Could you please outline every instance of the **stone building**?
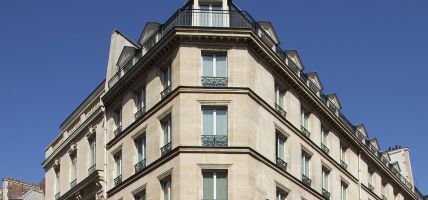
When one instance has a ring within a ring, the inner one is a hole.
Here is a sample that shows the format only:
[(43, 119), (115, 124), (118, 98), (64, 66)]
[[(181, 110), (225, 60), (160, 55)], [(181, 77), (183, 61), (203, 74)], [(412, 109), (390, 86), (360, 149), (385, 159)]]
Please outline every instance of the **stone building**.
[(163, 24), (153, 22), (147, 23), (139, 39), (135, 42), (116, 30), (112, 34), (106, 78), (95, 90), (70, 116), (61, 126), (61, 134), (46, 150), (46, 160), (42, 163), (46, 173), (46, 199), (90, 199), (137, 200), (242, 199), (269, 200), (298, 199), (323, 199), (346, 200), (369, 199), (411, 200), (419, 198), (414, 191), (412, 177), (404, 177), (400, 172), (400, 166), (392, 161), (388, 153), (380, 151), (378, 141), (370, 137), (363, 124), (353, 125), (340, 111), (342, 106), (336, 94), (324, 94), (322, 83), (316, 72), (304, 73), (304, 66), (297, 51), (281, 49), (279, 39), (271, 22), (257, 21), (229, 0), (190, 0)]
[(44, 181), (39, 184), (35, 184), (27, 183), (21, 180), (10, 178), (4, 178), (2, 183), (3, 187), (1, 188), (0, 189), (0, 200), (43, 200), (44, 198), (44, 188), (43, 190)]

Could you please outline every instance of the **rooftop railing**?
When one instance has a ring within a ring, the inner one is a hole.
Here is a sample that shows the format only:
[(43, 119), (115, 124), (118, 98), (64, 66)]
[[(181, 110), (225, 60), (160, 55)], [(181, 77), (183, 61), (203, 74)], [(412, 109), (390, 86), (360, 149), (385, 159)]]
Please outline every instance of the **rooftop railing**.
[[(178, 27), (228, 28), (241, 29), (251, 29), (278, 57), (293, 72), (325, 105), (332, 113), (338, 117), (341, 122), (345, 124), (350, 131), (354, 133), (357, 138), (364, 144), (366, 139), (366, 137), (361, 134), (356, 130), (354, 125), (343, 115), (331, 100), (317, 88), (315, 87), (315, 83), (308, 77), (288, 55), (286, 51), (282, 50), (263, 28), (252, 18), (250, 14), (244, 11), (230, 10), (213, 11), (185, 9), (180, 9), (164, 24), (160, 28), (157, 32), (153, 34), (141, 44), (141, 48), (112, 76), (108, 83), (109, 88), (113, 87), (128, 71), (134, 67), (136, 63), (145, 57), (173, 28)], [(399, 173), (394, 173), (411, 191), (414, 187)], [(379, 154), (377, 148), (368, 147), (370, 151), (386, 165), (388, 165)]]

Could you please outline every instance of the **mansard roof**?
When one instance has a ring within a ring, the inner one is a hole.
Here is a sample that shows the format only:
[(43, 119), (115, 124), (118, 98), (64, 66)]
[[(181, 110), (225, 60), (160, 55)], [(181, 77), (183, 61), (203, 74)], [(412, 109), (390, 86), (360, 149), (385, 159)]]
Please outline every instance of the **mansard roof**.
[(317, 86), (319, 90), (323, 90), (323, 86), (321, 82), (317, 73), (315, 72), (311, 72), (307, 73), (308, 78), (311, 79), (312, 82)]
[(358, 124), (354, 126), (356, 127), (356, 129), (362, 134), (366, 137), (368, 137), (368, 133), (364, 125), (365, 124)]
[(341, 106), (341, 104), (336, 94), (337, 93), (331, 93), (333, 94), (328, 94), (327, 96), (332, 103), (336, 105), (335, 106), (339, 109), (343, 108)]

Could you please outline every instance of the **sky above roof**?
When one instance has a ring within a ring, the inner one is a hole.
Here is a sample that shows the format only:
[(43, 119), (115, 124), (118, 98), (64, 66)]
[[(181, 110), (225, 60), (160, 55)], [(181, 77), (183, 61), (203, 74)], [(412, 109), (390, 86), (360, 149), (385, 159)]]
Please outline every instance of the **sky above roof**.
[[(308, 72), (316, 70), (327, 93), (337, 93), (346, 116), (355, 124), (364, 123), (370, 136), (377, 137), (383, 150), (395, 144), (411, 148), (412, 165), (417, 185), (423, 192), (428, 192), (428, 173), (424, 173), (427, 162), (425, 142), (428, 138), (425, 127), (427, 121), (428, 83), (427, 74), (428, 36), (428, 1), (414, 0), (410, 3), (405, 0), (371, 0), (349, 1), (334, 0), (328, 1), (311, 0), (291, 1), (275, 0), (253, 1), (235, 0), (239, 7), (251, 13), (255, 19), (269, 21), (274, 25), (283, 49), (297, 49)], [(104, 78), (106, 71), (110, 34), (116, 28), (136, 41), (147, 22), (154, 21), (164, 22), (186, 2), (181, 0), (133, 1), (129, 0), (115, 1), (107, 0), (43, 1), (21, 0), (21, 1), (0, 1), (0, 56), (1, 60), (0, 97), (0, 145), (3, 153), (0, 168), (0, 177), (14, 177), (32, 182), (39, 182), (44, 176), (40, 163), (44, 160), (44, 149), (59, 135), (59, 125)]]

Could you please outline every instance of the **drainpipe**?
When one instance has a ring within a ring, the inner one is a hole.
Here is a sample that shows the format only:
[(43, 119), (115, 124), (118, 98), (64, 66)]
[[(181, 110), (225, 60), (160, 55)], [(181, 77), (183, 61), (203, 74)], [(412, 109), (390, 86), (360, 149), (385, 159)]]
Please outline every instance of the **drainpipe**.
[(361, 185), (361, 151), (358, 151), (358, 189), (359, 199), (361, 200), (361, 188), (362, 190)]
[(104, 173), (104, 186), (103, 193), (104, 199), (107, 199), (107, 154), (106, 150), (107, 140), (107, 123), (106, 108), (103, 106), (101, 106), (101, 108), (103, 112), (103, 124), (104, 138), (103, 151), (104, 161), (103, 165)]

